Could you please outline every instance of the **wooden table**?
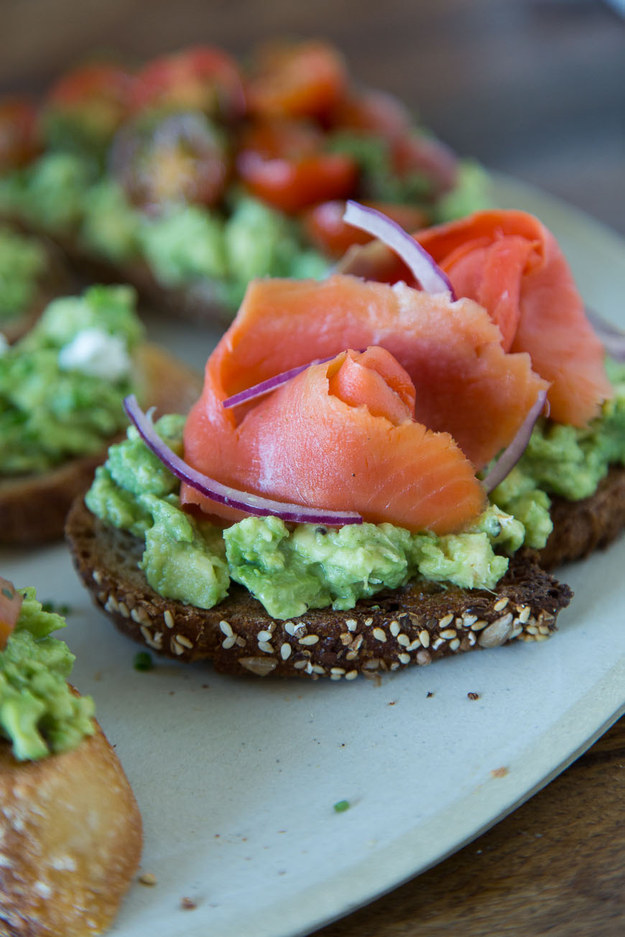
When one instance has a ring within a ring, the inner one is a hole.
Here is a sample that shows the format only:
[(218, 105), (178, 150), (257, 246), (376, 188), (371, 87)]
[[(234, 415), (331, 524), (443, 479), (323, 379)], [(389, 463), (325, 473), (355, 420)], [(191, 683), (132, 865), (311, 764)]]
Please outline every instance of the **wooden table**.
[[(353, 73), (364, 83), (395, 92), (420, 112), (424, 122), (459, 151), (490, 166), (534, 183), (580, 207), (625, 235), (625, 22), (606, 4), (584, 0), (393, 0), (318, 0), (305, 6), (285, 0), (175, 0), (27, 0), (0, 0), (0, 89), (37, 88), (78, 57), (102, 48), (142, 57), (205, 39), (244, 55), (257, 40), (278, 35), (325, 36), (343, 48)], [(501, 937), (621, 937), (625, 928), (625, 728), (623, 719), (561, 776), (495, 828), (435, 868), (348, 917), (317, 932), (317, 937)]]

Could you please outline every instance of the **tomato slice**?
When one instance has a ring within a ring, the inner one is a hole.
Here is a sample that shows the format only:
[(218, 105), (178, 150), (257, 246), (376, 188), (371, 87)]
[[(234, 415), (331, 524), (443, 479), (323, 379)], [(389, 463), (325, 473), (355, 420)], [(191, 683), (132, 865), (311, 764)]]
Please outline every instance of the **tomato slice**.
[(36, 127), (37, 119), (35, 106), (27, 99), (19, 97), (11, 97), (0, 100), (0, 172), (8, 171), (23, 166), (36, 156), (40, 149)]
[(432, 186), (434, 195), (440, 195), (452, 189), (456, 183), (458, 168), (458, 159), (450, 149), (438, 140), (418, 133), (407, 133), (398, 137), (392, 145), (392, 156), (394, 167), (400, 177), (419, 173), (427, 177)]
[(146, 109), (185, 110), (199, 110), (210, 116), (229, 120), (242, 116), (246, 108), (243, 80), (238, 65), (230, 56), (218, 49), (210, 46), (198, 46), (173, 55), (156, 58), (140, 71), (134, 84), (132, 98), (132, 109), (135, 113)]
[(294, 44), (268, 44), (259, 51), (257, 67), (249, 80), (247, 91), (250, 110), (253, 114), (263, 117), (322, 117), (330, 113), (346, 93), (348, 83), (345, 65), (339, 53), (328, 44), (320, 41), (308, 41)]
[[(337, 258), (342, 256), (350, 247), (367, 243), (373, 239), (367, 233), (344, 222), (345, 201), (333, 200), (316, 205), (303, 213), (302, 220), (306, 234), (315, 246), (330, 257)], [(380, 211), (409, 231), (419, 230), (428, 222), (427, 214), (419, 208), (413, 206), (374, 202), (364, 202), (369, 206)]]
[(334, 130), (350, 130), (368, 134), (375, 134), (388, 140), (406, 134), (414, 123), (409, 111), (401, 101), (392, 95), (381, 91), (367, 90), (351, 93), (334, 108), (331, 117), (331, 125)]
[(357, 165), (351, 156), (323, 153), (324, 135), (320, 129), (305, 121), (289, 120), (266, 120), (249, 126), (242, 136), (236, 163), (238, 173), (250, 192), (274, 207), (288, 213), (293, 213), (321, 201), (337, 198), (345, 198), (354, 192), (358, 175)]
[(16, 591), (12, 583), (0, 576), (0, 649), (5, 647), (9, 636), (13, 631), (18, 620), (23, 600), (22, 595)]
[(157, 208), (163, 204), (182, 201), (212, 206), (219, 201), (225, 189), (229, 174), (230, 164), (223, 135), (203, 113), (180, 112), (171, 114), (161, 120), (144, 124), (140, 118), (122, 129), (115, 139), (111, 152), (111, 164), (113, 172), (132, 202), (144, 208)]
[(64, 75), (51, 89), (44, 104), (43, 115), (44, 124), (61, 117), (66, 124), (75, 123), (79, 131), (81, 127), (89, 134), (94, 134), (103, 139), (111, 137), (127, 115), (132, 81), (132, 77), (129, 72), (114, 64), (98, 62), (85, 65), (77, 68)]

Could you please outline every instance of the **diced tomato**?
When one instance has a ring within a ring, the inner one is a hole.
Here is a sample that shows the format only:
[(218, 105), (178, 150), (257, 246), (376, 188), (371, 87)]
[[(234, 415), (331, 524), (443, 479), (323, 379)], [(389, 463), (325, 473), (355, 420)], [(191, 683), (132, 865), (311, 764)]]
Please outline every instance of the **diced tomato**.
[(392, 95), (380, 91), (366, 90), (359, 93), (352, 93), (340, 102), (331, 114), (331, 124), (334, 130), (346, 129), (369, 134), (373, 133), (386, 139), (394, 139), (408, 132), (413, 122), (410, 114), (405, 105)]
[(270, 44), (260, 50), (257, 67), (248, 83), (248, 99), (251, 112), (259, 117), (307, 117), (322, 118), (332, 110), (345, 95), (347, 87), (347, 75), (344, 63), (338, 52), (328, 44), (320, 41), (308, 41), (294, 44)]
[(86, 135), (94, 135), (104, 140), (110, 138), (123, 121), (128, 113), (129, 99), (133, 79), (128, 71), (114, 64), (97, 62), (81, 66), (63, 76), (52, 88), (48, 95), (43, 111), (44, 125), (61, 116), (65, 122), (75, 121), (79, 130), (83, 126)]
[(152, 109), (179, 110), (199, 110), (210, 116), (228, 120), (242, 116), (246, 108), (243, 80), (238, 66), (232, 58), (221, 50), (208, 46), (198, 46), (176, 54), (155, 59), (138, 73), (133, 89), (132, 110), (136, 112)]
[(0, 576), (0, 649), (4, 648), (9, 637), (13, 631), (18, 620), (23, 600), (22, 595), (16, 591), (12, 583)]
[(352, 157), (322, 152), (324, 137), (321, 130), (304, 121), (288, 120), (268, 120), (251, 125), (243, 135), (237, 160), (237, 171), (251, 193), (274, 207), (289, 213), (295, 212), (324, 200), (347, 197), (354, 192), (359, 169)]
[(37, 155), (39, 147), (36, 125), (37, 116), (35, 106), (27, 99), (19, 97), (11, 97), (0, 100), (0, 172), (18, 168), (24, 165)]
[[(365, 232), (343, 222), (345, 201), (336, 200), (324, 202), (309, 209), (303, 213), (302, 220), (307, 235), (316, 247), (331, 257), (340, 257), (352, 246), (368, 243), (372, 238)], [(419, 208), (413, 206), (374, 202), (366, 202), (369, 206), (377, 209), (409, 231), (419, 229), (429, 222), (426, 213)]]
[(398, 137), (392, 145), (392, 155), (394, 167), (400, 176), (406, 176), (415, 173), (421, 173), (430, 181), (435, 195), (439, 195), (453, 188), (457, 179), (458, 160), (451, 150), (438, 140), (423, 135), (407, 133)]
[(173, 201), (191, 202), (211, 206), (216, 204), (223, 194), (229, 174), (230, 164), (223, 136), (203, 113), (173, 113), (154, 124), (142, 125), (141, 121), (125, 126), (116, 138), (111, 153), (111, 163), (113, 171), (132, 202), (145, 208), (158, 206)]

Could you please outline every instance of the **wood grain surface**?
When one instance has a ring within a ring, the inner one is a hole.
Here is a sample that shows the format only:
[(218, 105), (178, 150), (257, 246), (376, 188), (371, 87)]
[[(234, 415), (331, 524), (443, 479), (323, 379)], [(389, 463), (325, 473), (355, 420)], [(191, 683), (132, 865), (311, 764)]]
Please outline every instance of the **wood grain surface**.
[[(245, 56), (257, 41), (278, 35), (326, 37), (341, 47), (358, 81), (399, 94), (439, 136), (462, 153), (559, 195), (625, 235), (625, 22), (610, 5), (593, 0), (389, 0), (320, 0), (306, 4), (281, 0), (176, 0), (0, 0), (0, 90), (37, 90), (68, 64), (105, 50), (133, 60), (198, 41), (212, 42)], [(318, 931), (316, 937), (500, 937), (623, 937), (625, 922), (625, 721), (621, 721), (554, 782), (490, 831), (441, 864), (365, 908)]]

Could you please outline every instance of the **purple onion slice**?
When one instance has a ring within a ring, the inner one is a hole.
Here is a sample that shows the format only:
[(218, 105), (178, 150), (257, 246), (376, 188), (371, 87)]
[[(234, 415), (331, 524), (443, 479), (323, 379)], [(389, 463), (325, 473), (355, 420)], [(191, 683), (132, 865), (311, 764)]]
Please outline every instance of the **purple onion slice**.
[(451, 283), (446, 275), (422, 246), (398, 224), (377, 210), (363, 205), (348, 199), (343, 217), (345, 222), (364, 231), (383, 242), (386, 246), (396, 253), (410, 269), (423, 291), (434, 294), (445, 294), (453, 302), (456, 298)]
[(547, 390), (541, 390), (535, 402), (528, 412), (524, 421), (509, 446), (505, 449), (483, 481), (483, 485), (487, 493), (491, 492), (500, 482), (504, 480), (518, 462), (527, 447), (531, 434), (539, 416), (545, 405), (547, 398)]
[(617, 361), (621, 362), (625, 362), (625, 332), (604, 319), (595, 311), (590, 309), (586, 309), (586, 315), (599, 339), (603, 344), (608, 355)]
[(264, 395), (276, 389), (276, 388), (289, 381), (313, 365), (325, 363), (333, 359), (335, 355), (312, 360), (306, 364), (289, 369), (233, 395), (223, 401), (223, 408), (231, 408)]
[(251, 493), (247, 493), (227, 486), (195, 470), (167, 446), (157, 433), (152, 420), (151, 411), (144, 413), (141, 409), (134, 394), (124, 399), (124, 406), (127, 414), (147, 446), (175, 476), (211, 500), (256, 516), (264, 516), (275, 515), (288, 522), (317, 524), (325, 526), (337, 526), (362, 523), (362, 517), (355, 512), (345, 512), (329, 510), (276, 501)]

